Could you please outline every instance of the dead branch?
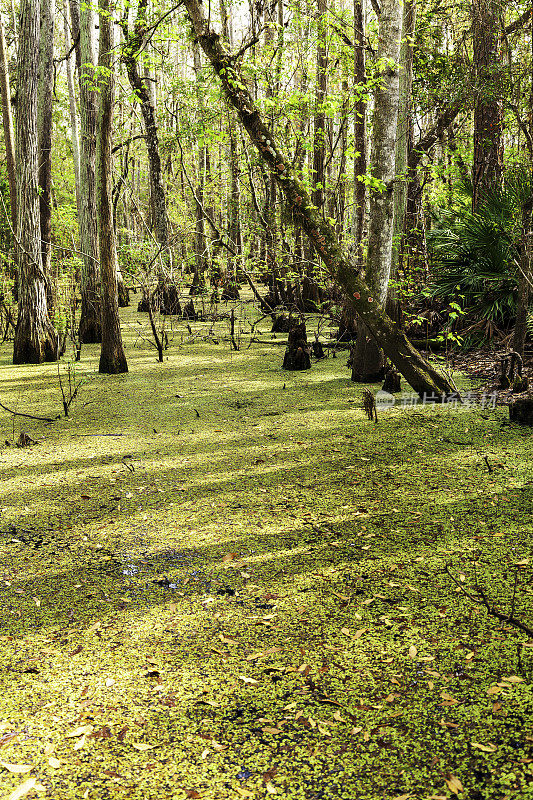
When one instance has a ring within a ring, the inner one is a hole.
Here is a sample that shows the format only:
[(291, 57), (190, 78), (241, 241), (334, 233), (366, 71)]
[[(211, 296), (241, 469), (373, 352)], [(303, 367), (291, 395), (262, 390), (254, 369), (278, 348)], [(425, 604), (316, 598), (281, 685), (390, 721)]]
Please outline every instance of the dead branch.
[(59, 419), (61, 415), (51, 418), (52, 417), (45, 417), (37, 416), (22, 412), (15, 411), (11, 409), (0, 403), (0, 407), (9, 413), (14, 415), (50, 423)]
[(533, 629), (514, 617), (514, 603), (516, 591), (516, 582), (514, 588), (511, 614), (505, 614), (497, 609), (492, 605), (487, 597), (485, 592), (476, 580), (475, 589), (479, 596), (478, 598), (470, 592), (464, 587), (461, 584), (450, 571), (450, 564), (447, 564), (445, 570), (454, 583), (469, 600), (477, 605), (484, 606), (489, 615), (501, 621), (511, 625), (526, 633), (528, 636), (533, 637)]

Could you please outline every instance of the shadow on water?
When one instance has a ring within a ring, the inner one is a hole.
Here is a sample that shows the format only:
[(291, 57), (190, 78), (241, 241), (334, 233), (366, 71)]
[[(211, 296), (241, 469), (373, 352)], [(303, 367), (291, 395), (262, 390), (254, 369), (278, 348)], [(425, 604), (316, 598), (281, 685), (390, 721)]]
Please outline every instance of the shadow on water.
[(166, 593), (178, 592), (182, 596), (204, 594), (225, 597), (239, 605), (269, 609), (274, 607), (269, 604), (249, 604), (238, 598), (238, 589), (228, 582), (219, 580), (213, 576), (212, 572), (194, 566), (195, 561), (200, 558), (200, 554), (191, 549), (185, 550), (167, 549), (156, 552), (142, 551), (136, 554), (129, 551), (103, 555), (102, 559), (90, 565), (86, 565), (86, 570), (94, 577), (96, 573), (110, 581), (114, 591), (128, 594), (132, 601), (142, 601), (147, 599), (147, 594), (162, 590)]

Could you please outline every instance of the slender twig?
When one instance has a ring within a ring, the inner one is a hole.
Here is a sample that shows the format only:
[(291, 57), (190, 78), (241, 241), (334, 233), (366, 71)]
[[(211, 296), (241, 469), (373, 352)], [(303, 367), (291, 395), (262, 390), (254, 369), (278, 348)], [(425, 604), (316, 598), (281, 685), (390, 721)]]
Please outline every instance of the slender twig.
[(71, 404), (77, 396), (79, 390), (83, 382), (83, 377), (73, 389), (72, 370), (70, 362), (68, 365), (68, 379), (69, 385), (68, 400), (64, 390), (61, 375), (59, 361), (57, 365), (58, 371), (58, 376), (60, 389), (61, 391), (65, 417), (68, 417)]
[[(464, 587), (460, 583), (451, 572), (449, 563), (446, 567), (446, 572), (463, 594), (474, 603), (485, 607), (489, 616), (493, 616), (497, 619), (521, 630), (533, 638), (533, 629), (514, 617), (513, 613), (509, 614), (504, 614), (493, 606), (489, 601), (483, 588), (476, 582), (475, 588), (481, 599), (477, 598)], [(514, 594), (513, 597), (513, 606), (512, 613), (514, 610)]]

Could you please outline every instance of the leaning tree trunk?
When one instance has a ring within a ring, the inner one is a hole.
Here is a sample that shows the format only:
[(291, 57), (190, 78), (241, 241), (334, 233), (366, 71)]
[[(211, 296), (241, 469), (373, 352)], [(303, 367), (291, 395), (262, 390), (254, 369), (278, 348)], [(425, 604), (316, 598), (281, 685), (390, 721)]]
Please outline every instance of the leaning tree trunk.
[(17, 216), (16, 260), (18, 268), (18, 316), (15, 334), (13, 364), (38, 363), (57, 360), (57, 336), (49, 318), (46, 299), (46, 286), (41, 259), (38, 178), (37, 93), (40, 28), (40, 0), (22, 0), (20, 6), (20, 21), (17, 66), (18, 99), (16, 115)]
[[(399, 95), (399, 64), (402, 24), (401, 4), (396, 0), (383, 0), (379, 26), (378, 60), (387, 65), (375, 94), (372, 134), (372, 175), (380, 184), (379, 188), (373, 190), (370, 197), (368, 246), (366, 264), (366, 279), (372, 290), (375, 302), (382, 308), (386, 303), (392, 260), (394, 204), (395, 157)], [(353, 360), (352, 380), (370, 382), (383, 378), (384, 366), (384, 354), (372, 332), (361, 319)]]
[(51, 156), (53, 116), (54, 65), (54, 38), (55, 0), (41, 0), (41, 32), (39, 63), (40, 70), (38, 85), (38, 135), (40, 226), (41, 234), (42, 267), (47, 283), (47, 301), (49, 314), (53, 317), (56, 289), (51, 272), (52, 196), (52, 160)]
[(100, 0), (100, 36), (98, 65), (100, 74), (99, 83), (100, 99), (97, 126), (96, 178), (96, 192), (102, 304), (102, 337), (99, 373), (115, 374), (127, 372), (128, 368), (122, 342), (119, 314), (115, 254), (115, 239), (112, 206), (112, 123), (114, 92), (112, 20), (110, 14), (110, 0)]
[(451, 395), (454, 390), (449, 381), (430, 365), (411, 344), (403, 332), (380, 308), (368, 286), (357, 274), (356, 264), (339, 245), (333, 228), (312, 205), (303, 183), (292, 174), (290, 160), (282, 153), (256, 107), (248, 90), (218, 35), (210, 26), (200, 0), (183, 0), (198, 40), (220, 79), (226, 96), (234, 106), (242, 123), (262, 158), (267, 164), (286, 197), (287, 203), (309, 238), (333, 279), (341, 285), (350, 299), (351, 304), (367, 325), (393, 363), (417, 392), (428, 395)]
[(80, 90), (80, 129), (81, 137), (80, 160), (80, 203), (79, 222), (80, 248), (82, 252), (81, 281), (81, 301), (79, 333), (81, 343), (101, 343), (100, 291), (98, 267), (98, 238), (96, 220), (95, 177), (96, 133), (97, 101), (98, 95), (94, 88), (95, 69), (94, 36), (95, 16), (89, 4), (82, 3), (80, 12), (79, 0), (70, 0), (71, 19), (73, 40), (77, 42), (76, 53)]

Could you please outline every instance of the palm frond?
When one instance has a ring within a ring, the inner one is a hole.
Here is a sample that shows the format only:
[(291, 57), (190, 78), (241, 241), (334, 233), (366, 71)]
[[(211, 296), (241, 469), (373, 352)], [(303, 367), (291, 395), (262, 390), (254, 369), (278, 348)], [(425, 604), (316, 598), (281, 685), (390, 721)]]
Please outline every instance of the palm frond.
[(497, 187), (485, 193), (475, 214), (461, 201), (468, 200), (467, 186), (459, 198), (459, 204), (451, 211), (443, 212), (436, 220), (428, 236), (428, 245), (435, 279), (430, 289), (431, 295), (442, 300), (451, 300), (461, 296), (463, 308), (486, 320), (499, 324), (509, 322), (514, 315), (516, 304), (517, 276), (523, 205), (531, 201), (533, 193), (533, 181), (530, 171), (523, 167), (515, 167), (507, 173), (501, 187)]

